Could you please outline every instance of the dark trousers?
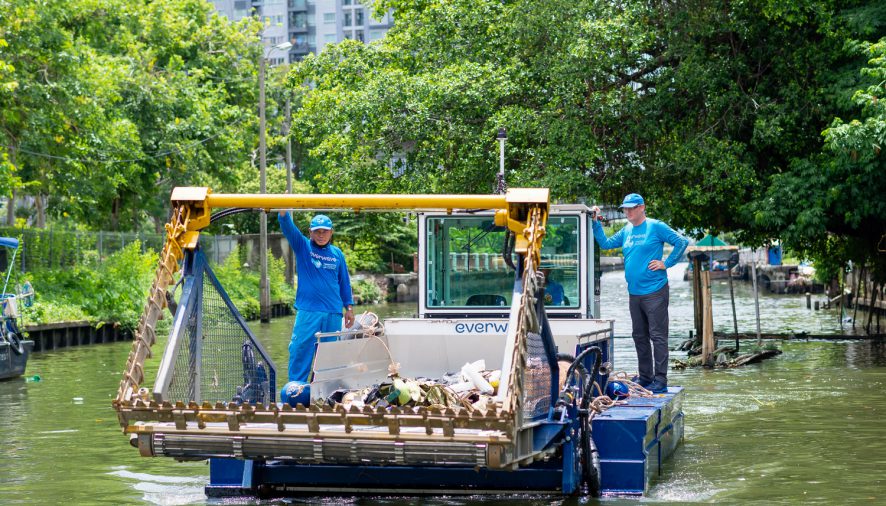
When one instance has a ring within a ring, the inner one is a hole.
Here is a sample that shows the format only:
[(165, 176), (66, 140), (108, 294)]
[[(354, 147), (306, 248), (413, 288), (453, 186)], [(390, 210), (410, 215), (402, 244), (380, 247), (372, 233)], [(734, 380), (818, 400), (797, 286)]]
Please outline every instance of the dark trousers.
[(638, 358), (638, 370), (640, 378), (644, 380), (653, 380), (667, 383), (667, 377), (669, 353), (668, 346), (668, 334), (669, 318), (668, 314), (669, 292), (669, 286), (666, 285), (657, 291), (650, 294), (639, 296), (629, 295), (629, 306), (633, 329), (632, 334)]

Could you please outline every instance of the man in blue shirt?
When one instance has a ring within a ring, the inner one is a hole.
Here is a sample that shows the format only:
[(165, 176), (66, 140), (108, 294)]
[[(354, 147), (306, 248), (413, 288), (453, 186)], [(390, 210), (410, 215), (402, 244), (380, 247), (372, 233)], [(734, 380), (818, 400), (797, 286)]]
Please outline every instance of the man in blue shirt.
[[(666, 271), (680, 260), (689, 242), (663, 222), (646, 217), (644, 200), (639, 194), (633, 193), (626, 196), (621, 207), (629, 223), (611, 237), (607, 238), (600, 222), (599, 208), (595, 206), (591, 209), (599, 219), (594, 221), (593, 229), (595, 238), (602, 249), (622, 248), (624, 259), (625, 276), (628, 286), (630, 311), (633, 329), (632, 333), (638, 357), (638, 383), (656, 393), (667, 392), (668, 350), (668, 313), (669, 289)], [(668, 258), (662, 261), (664, 243), (672, 244), (673, 249)]]
[(309, 238), (304, 236), (295, 226), (289, 212), (279, 212), (278, 219), (281, 229), (295, 255), (298, 280), (298, 286), (294, 306), (297, 312), (289, 347), (289, 381), (309, 382), (314, 357), (317, 332), (336, 332), (341, 330), (343, 308), (346, 329), (354, 323), (352, 290), (345, 258), (341, 250), (330, 243), (333, 233), (332, 220), (324, 215), (315, 215), (311, 221)]
[(564, 305), (566, 300), (564, 287), (559, 283), (552, 279), (552, 269), (543, 266), (540, 270), (545, 275), (545, 293), (544, 304), (547, 306), (557, 306)]

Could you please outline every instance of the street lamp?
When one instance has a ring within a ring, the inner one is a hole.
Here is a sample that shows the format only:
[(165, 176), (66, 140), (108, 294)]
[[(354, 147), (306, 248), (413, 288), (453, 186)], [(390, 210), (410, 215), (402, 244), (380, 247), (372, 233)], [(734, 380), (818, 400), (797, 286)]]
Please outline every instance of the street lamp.
[[(266, 60), (274, 50), (285, 51), (293, 47), (289, 41), (268, 48), (262, 55), (259, 64), (259, 102), (260, 130), (259, 134), (260, 176), (260, 193), (266, 193), (266, 130), (265, 107), (265, 72)], [(260, 322), (265, 323), (270, 322), (270, 295), (268, 278), (267, 213), (263, 211), (260, 216)]]

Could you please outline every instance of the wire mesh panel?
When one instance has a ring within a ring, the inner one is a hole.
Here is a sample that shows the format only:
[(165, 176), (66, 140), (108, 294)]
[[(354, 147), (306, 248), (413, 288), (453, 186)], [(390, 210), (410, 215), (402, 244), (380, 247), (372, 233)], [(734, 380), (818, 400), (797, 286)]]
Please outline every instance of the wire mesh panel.
[(276, 371), (275, 366), (230, 300), (209, 266), (201, 250), (189, 254), (185, 261), (184, 287), (170, 338), (159, 372), (155, 396), (168, 401), (223, 402), (241, 402), (264, 404), (274, 402)]
[(551, 406), (551, 392), (552, 374), (542, 336), (538, 333), (531, 332), (527, 333), (526, 351), (526, 366), (523, 373), (523, 421), (532, 421), (546, 417)]

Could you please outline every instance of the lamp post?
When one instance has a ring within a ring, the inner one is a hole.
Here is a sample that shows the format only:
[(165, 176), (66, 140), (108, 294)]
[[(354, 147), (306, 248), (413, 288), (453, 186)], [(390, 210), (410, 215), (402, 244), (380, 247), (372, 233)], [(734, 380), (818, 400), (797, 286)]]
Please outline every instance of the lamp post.
[(497, 176), (497, 184), (496, 193), (501, 194), (505, 194), (506, 189), (504, 169), (505, 171), (505, 161), (504, 157), (505, 147), (505, 142), (507, 137), (505, 128), (500, 128), (497, 136), (500, 146), (500, 165), (499, 172)]
[[(263, 52), (259, 65), (259, 114), (260, 118), (259, 147), (260, 169), (260, 193), (266, 193), (266, 150), (265, 87), (265, 72), (266, 60), (274, 50), (286, 51), (293, 46), (289, 41), (269, 48), (267, 52)], [(270, 322), (270, 295), (268, 278), (267, 213), (263, 211), (260, 216), (260, 322), (265, 323)]]

